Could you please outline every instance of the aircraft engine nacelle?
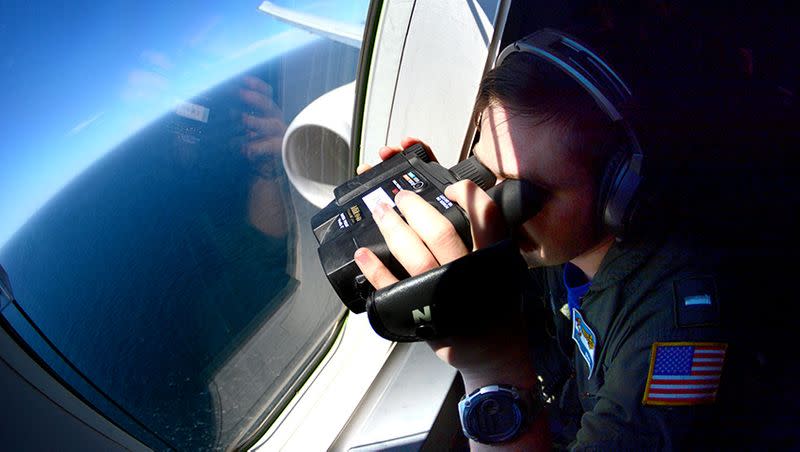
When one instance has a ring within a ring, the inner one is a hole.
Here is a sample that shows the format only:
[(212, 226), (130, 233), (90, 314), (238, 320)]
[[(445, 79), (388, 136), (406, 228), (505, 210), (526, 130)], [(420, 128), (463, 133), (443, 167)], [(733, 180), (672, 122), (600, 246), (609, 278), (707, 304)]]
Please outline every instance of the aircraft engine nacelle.
[(316, 99), (298, 114), (288, 127), (284, 136), (282, 146), (282, 157), (289, 180), (299, 193), (307, 200), (317, 207), (323, 207), (333, 200), (333, 189), (352, 176), (350, 141), (355, 94), (355, 81), (330, 91)]

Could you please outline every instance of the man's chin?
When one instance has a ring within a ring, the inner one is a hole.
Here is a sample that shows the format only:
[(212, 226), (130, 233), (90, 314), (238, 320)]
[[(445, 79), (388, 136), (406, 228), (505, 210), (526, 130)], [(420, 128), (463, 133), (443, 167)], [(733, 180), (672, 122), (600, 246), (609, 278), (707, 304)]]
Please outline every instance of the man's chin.
[(522, 256), (529, 268), (533, 268), (540, 267), (548, 265), (539, 251), (540, 250), (521, 250)]

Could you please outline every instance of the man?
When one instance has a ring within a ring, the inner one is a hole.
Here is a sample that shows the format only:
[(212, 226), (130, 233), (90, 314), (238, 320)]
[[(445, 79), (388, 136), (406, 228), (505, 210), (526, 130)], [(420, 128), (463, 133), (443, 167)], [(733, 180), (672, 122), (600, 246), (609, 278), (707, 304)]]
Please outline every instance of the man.
[[(706, 419), (713, 414), (727, 347), (719, 327), (718, 302), (712, 277), (683, 248), (660, 233), (622, 230), (604, 220), (603, 208), (608, 202), (609, 173), (616, 179), (618, 123), (597, 98), (552, 61), (537, 55), (535, 50), (503, 52), (500, 64), (483, 79), (475, 108), (480, 136), (472, 153), (501, 180), (522, 179), (534, 183), (548, 194), (540, 212), (515, 229), (514, 237), (526, 261), (546, 287), (543, 297), (551, 307), (554, 336), (538, 344), (526, 340), (530, 327), (540, 333), (542, 319), (515, 322), (468, 337), (455, 337), (431, 343), (438, 356), (461, 371), (469, 401), (477, 403), (477, 397), (509, 388), (529, 415), (510, 428), (508, 437), (465, 426), (473, 448), (545, 449), (567, 439), (573, 448), (632, 449), (672, 449), (709, 436)], [(413, 192), (400, 192), (394, 201), (405, 219), (383, 204), (373, 215), (391, 251), (412, 277), (469, 253), (448, 221)], [(496, 206), (485, 192), (467, 180), (448, 187), (445, 194), (465, 209), (471, 222), (475, 248), (482, 248), (502, 238), (504, 229)], [(367, 279), (379, 289), (398, 281), (369, 249), (358, 249), (354, 258)], [(538, 410), (539, 376), (553, 400), (546, 410)], [(381, 148), (381, 158), (388, 158), (402, 148)], [(464, 414), (467, 404), (462, 404), (462, 423), (482, 414)], [(554, 271), (559, 272), (563, 263), (565, 291)], [(403, 148), (418, 141), (407, 138), (400, 143)], [(475, 425), (494, 422), (487, 417), (478, 419)]]

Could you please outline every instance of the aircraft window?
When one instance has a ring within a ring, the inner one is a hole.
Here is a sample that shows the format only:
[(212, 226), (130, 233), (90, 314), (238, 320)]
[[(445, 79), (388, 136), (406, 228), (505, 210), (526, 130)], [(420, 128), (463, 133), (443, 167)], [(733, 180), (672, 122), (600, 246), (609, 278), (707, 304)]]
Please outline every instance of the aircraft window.
[(316, 247), (307, 246), (309, 217), (318, 209), (293, 190), (284, 170), (280, 148), (287, 126), (314, 99), (355, 79), (359, 47), (277, 20), (263, 5), (326, 18), (356, 28), (363, 27), (369, 2), (290, 1), (248, 2), (111, 2), (51, 6), (25, 1), (0, 6), (0, 77), (5, 95), (0, 113), (0, 264), (6, 270), (15, 301), (2, 306), (2, 323), (69, 388), (112, 421), (155, 449), (236, 448), (273, 416), (329, 344), (343, 315), (343, 308), (318, 267)]

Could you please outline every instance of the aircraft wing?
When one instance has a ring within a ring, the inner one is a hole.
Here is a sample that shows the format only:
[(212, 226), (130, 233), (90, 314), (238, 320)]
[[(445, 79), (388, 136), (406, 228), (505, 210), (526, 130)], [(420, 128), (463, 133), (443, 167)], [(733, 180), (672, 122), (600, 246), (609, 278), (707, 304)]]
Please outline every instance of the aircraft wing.
[(317, 16), (300, 12), (287, 8), (276, 5), (270, 1), (263, 1), (259, 7), (259, 10), (289, 24), (297, 26), (308, 31), (336, 41), (356, 48), (360, 48), (362, 40), (363, 30), (363, 26), (359, 26), (327, 19)]

